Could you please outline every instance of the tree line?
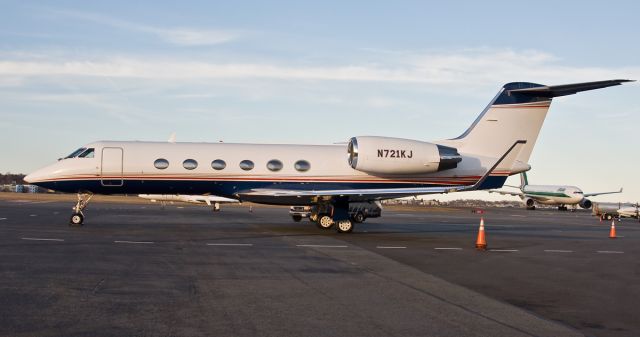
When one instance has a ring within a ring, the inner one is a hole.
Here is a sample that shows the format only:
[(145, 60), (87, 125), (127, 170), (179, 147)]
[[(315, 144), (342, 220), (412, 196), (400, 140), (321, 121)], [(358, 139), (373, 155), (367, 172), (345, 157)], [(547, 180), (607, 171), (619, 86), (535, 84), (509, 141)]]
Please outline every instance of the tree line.
[(0, 183), (1, 185), (10, 184), (25, 184), (24, 180), (22, 179), (26, 176), (23, 174), (16, 174), (8, 173), (4, 174), (0, 173)]

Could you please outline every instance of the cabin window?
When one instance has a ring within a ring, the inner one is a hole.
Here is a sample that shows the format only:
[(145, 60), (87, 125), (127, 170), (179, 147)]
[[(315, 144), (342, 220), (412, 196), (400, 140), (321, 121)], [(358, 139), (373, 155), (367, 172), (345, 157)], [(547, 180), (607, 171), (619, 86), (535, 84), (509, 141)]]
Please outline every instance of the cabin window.
[(197, 168), (198, 164), (196, 160), (192, 159), (187, 159), (183, 161), (183, 167), (188, 170), (192, 170), (196, 168)]
[(85, 148), (79, 148), (66, 157), (64, 159), (73, 158), (77, 156), (81, 153), (85, 151), (87, 149)]
[(283, 167), (283, 165), (281, 161), (274, 159), (272, 160), (270, 160), (267, 164), (267, 168), (271, 171), (275, 171), (273, 172), (280, 171)]
[(254, 168), (254, 164), (252, 161), (248, 160), (242, 160), (239, 165), (242, 170), (248, 171), (253, 169)]
[(165, 159), (161, 158), (154, 161), (154, 166), (158, 169), (165, 169), (169, 167), (169, 162)]
[(218, 170), (222, 170), (226, 167), (226, 163), (224, 160), (218, 159), (213, 161), (212, 160), (211, 166), (213, 169)]
[(310, 168), (310, 164), (308, 161), (304, 160), (298, 160), (294, 165), (294, 166), (297, 171), (304, 172), (308, 171)]
[(88, 148), (90, 149), (86, 149), (83, 153), (78, 156), (80, 158), (94, 158), (94, 148)]

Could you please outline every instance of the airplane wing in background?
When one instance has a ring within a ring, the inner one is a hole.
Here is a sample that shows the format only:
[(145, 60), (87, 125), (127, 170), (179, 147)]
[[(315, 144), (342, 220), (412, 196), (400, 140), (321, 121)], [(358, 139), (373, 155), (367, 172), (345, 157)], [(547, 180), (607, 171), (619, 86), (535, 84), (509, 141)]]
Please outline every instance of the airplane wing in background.
[(253, 189), (246, 191), (242, 191), (237, 194), (241, 199), (251, 201), (252, 199), (277, 198), (320, 198), (324, 197), (328, 198), (341, 197), (349, 198), (351, 200), (378, 200), (411, 196), (429, 194), (436, 194), (456, 192), (477, 190), (505, 158), (517, 147), (521, 150), (526, 141), (520, 140), (515, 142), (475, 184), (471, 185), (457, 185), (433, 187), (399, 188), (365, 189), (318, 190), (297, 190), (275, 189)]
[(520, 192), (515, 192), (499, 190), (488, 190), (489, 193), (497, 193), (503, 195), (524, 196), (524, 193)]
[(621, 193), (623, 190), (623, 188), (619, 188), (621, 189), (617, 191), (604, 192), (592, 193), (584, 193), (584, 197), (596, 196), (599, 195), (610, 194)]

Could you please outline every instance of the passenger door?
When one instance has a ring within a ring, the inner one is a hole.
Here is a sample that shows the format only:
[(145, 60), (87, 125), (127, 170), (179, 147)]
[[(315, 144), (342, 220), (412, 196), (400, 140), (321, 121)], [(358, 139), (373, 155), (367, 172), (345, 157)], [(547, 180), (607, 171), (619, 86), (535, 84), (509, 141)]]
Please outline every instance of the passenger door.
[(102, 149), (101, 164), (101, 184), (104, 186), (112, 186), (114, 187), (123, 186), (123, 149), (119, 147), (106, 147)]

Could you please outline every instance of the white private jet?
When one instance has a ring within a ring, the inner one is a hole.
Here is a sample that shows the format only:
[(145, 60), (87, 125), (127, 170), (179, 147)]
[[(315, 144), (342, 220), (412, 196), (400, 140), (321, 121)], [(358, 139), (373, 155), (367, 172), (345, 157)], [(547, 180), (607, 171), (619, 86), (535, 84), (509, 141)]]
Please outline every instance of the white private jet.
[(529, 170), (528, 161), (553, 97), (569, 95), (584, 91), (619, 85), (630, 80), (603, 81), (552, 86), (523, 82), (507, 83), (467, 130), (457, 138), (432, 142), (395, 138), (368, 136), (352, 137), (347, 145), (287, 145), (208, 143), (132, 142), (104, 141), (87, 144), (63, 159), (25, 177), (28, 182), (49, 189), (79, 194), (69, 225), (76, 226), (83, 224), (83, 210), (94, 193), (107, 194), (122, 193), (212, 195), (259, 203), (281, 205), (316, 205), (314, 217), (322, 228), (331, 228), (335, 222), (337, 232), (350, 232), (354, 229), (348, 213), (350, 202), (378, 200), (418, 195), (501, 188), (508, 176)]
[(208, 195), (192, 195), (170, 194), (138, 194), (138, 197), (149, 200), (152, 202), (160, 202), (164, 206), (168, 202), (180, 202), (202, 204), (206, 204), (212, 207), (213, 211), (215, 212), (220, 210), (220, 204), (225, 203), (239, 203), (238, 199), (233, 199), (216, 196)]
[(568, 210), (567, 205), (571, 205), (574, 212), (578, 205), (583, 208), (588, 209), (592, 207), (592, 202), (586, 198), (606, 194), (622, 193), (623, 189), (617, 191), (590, 193), (585, 193), (579, 188), (575, 186), (555, 185), (529, 185), (526, 173), (521, 174), (521, 184), (519, 187), (506, 185), (504, 186), (519, 188), (521, 192), (515, 192), (500, 190), (489, 190), (490, 193), (497, 193), (503, 195), (510, 195), (519, 196), (523, 201), (527, 209), (532, 210), (536, 208), (535, 204), (553, 205), (557, 205), (559, 210)]

